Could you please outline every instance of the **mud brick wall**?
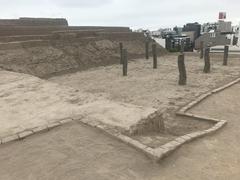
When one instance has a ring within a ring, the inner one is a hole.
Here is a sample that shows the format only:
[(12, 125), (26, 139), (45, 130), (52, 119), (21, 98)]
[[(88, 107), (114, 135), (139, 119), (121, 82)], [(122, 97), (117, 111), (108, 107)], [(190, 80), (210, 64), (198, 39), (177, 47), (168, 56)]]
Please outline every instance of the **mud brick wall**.
[(0, 36), (0, 43), (15, 42), (24, 41), (39, 40), (47, 40), (51, 39), (52, 35), (25, 35), (23, 36)]
[(66, 19), (62, 18), (21, 18), (17, 19), (0, 19), (0, 25), (7, 26), (68, 26), (68, 23)]
[(66, 28), (65, 27), (57, 26), (23, 26), (1, 26), (0, 24), (0, 36), (12, 36), (29, 35), (46, 35), (50, 34), (54, 31), (62, 30)]
[(20, 18), (18, 19), (0, 19), (0, 36), (9, 36), (28, 35), (41, 35), (50, 34), (51, 32), (67, 28), (68, 27), (68, 23), (66, 19), (60, 18), (55, 19), (49, 18)]
[(58, 26), (8, 26), (0, 25), (0, 36), (7, 36), (34, 35), (47, 35), (52, 33), (56, 31), (82, 31), (80, 30), (87, 31), (99, 31), (99, 30), (107, 32), (131, 32), (129, 28), (119, 27), (96, 27), (92, 28), (82, 27), (81, 26), (77, 27), (73, 27), (69, 26), (70, 27)]

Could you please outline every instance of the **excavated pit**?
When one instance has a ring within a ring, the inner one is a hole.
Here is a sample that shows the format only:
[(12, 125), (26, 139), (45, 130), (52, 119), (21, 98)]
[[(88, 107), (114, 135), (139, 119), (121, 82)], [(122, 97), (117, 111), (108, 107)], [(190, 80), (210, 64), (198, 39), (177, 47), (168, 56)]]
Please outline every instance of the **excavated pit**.
[(203, 121), (197, 120), (193, 118), (174, 116), (176, 115), (174, 115), (167, 117), (164, 113), (160, 115), (157, 115), (151, 119), (147, 119), (142, 123), (141, 123), (135, 127), (133, 132), (132, 134), (126, 133), (126, 136), (127, 135), (134, 139), (139, 141), (148, 146), (154, 148), (156, 148), (169, 142), (177, 138), (177, 137), (192, 133), (193, 132), (200, 131), (208, 129), (214, 125), (214, 123), (213, 122)]

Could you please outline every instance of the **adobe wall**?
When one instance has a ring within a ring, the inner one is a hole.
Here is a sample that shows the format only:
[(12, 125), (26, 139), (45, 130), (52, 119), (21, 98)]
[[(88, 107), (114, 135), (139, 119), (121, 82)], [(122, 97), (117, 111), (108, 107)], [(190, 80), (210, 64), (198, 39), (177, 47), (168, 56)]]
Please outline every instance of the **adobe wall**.
[(12, 26), (0, 25), (0, 37), (3, 36), (18, 36), (23, 35), (21, 36), (30, 35), (47, 35), (53, 33), (51, 32), (60, 31), (84, 31), (97, 31), (101, 30), (105, 32), (131, 32), (130, 28), (124, 27), (94, 27), (76, 26), (71, 26), (67, 27), (61, 26)]
[(66, 19), (62, 18), (20, 18), (18, 19), (0, 19), (0, 26), (68, 26), (68, 23)]
[(39, 40), (47, 40), (51, 39), (52, 35), (22, 35), (20, 36), (0, 36), (0, 43), (15, 42), (24, 41)]
[(65, 27), (53, 26), (19, 26), (4, 26), (0, 25), (0, 37), (3, 36), (12, 36), (29, 35), (45, 35), (50, 34), (54, 31), (63, 30), (65, 29)]
[(62, 18), (20, 18), (18, 19), (0, 19), (0, 37), (3, 36), (16, 36), (37, 35), (46, 35), (50, 34), (55, 31), (68, 31), (75, 30), (90, 31), (94, 30), (96, 31), (101, 30), (107, 32), (131, 32), (130, 28), (128, 27), (116, 27), (94, 26), (68, 26), (68, 22), (66, 19)]

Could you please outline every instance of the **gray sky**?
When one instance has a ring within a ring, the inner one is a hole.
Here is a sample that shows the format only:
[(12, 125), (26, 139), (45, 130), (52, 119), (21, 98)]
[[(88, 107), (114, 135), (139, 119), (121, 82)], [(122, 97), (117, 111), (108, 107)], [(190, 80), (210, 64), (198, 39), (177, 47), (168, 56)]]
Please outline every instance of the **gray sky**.
[(161, 0), (0, 0), (1, 4), (0, 9), (0, 18), (36, 17), (63, 17), (68, 19), (70, 25), (94, 25), (117, 26), (129, 26), (135, 29), (143, 27), (144, 28), (157, 29), (161, 27), (172, 27), (176, 25), (181, 26), (186, 23), (191, 22), (213, 22), (217, 21), (219, 11), (227, 12), (227, 20), (232, 21), (237, 25), (240, 20), (240, 0)]

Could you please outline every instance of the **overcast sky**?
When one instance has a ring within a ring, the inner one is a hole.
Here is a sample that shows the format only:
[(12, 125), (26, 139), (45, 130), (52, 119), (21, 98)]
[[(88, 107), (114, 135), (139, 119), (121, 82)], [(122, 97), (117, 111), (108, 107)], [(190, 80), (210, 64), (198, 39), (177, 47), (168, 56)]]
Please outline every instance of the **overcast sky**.
[(161, 27), (172, 27), (176, 25), (181, 26), (186, 23), (191, 22), (213, 22), (217, 21), (219, 11), (227, 12), (227, 20), (233, 21), (236, 25), (240, 20), (240, 0), (0, 0), (1, 4), (0, 9), (0, 18), (36, 17), (56, 17), (67, 18), (70, 25), (78, 25), (80, 26), (89, 25), (120, 26), (129, 26), (135, 29), (140, 28), (144, 28), (157, 29)]

